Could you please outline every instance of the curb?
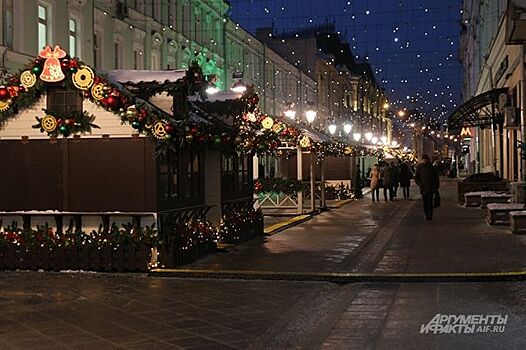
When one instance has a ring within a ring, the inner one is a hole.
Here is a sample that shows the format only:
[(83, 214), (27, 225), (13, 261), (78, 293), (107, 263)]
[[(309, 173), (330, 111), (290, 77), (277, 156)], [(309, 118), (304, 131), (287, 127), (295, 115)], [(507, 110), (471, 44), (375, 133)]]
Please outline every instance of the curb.
[(348, 204), (357, 200), (358, 199), (348, 199), (340, 201), (338, 203), (334, 204), (328, 206), (329, 209), (338, 209)]
[(394, 273), (390, 274), (374, 273), (344, 273), (336, 272), (332, 273), (316, 272), (286, 272), (264, 271), (220, 270), (169, 269), (154, 269), (147, 274), (151, 277), (171, 277), (180, 278), (203, 279), (244, 280), (291, 281), (318, 282), (326, 282), (338, 284), (365, 283), (426, 283), (471, 282), (484, 282), (519, 281), (526, 280), (526, 271), (494, 272), (470, 273)]
[(288, 228), (299, 224), (309, 220), (313, 217), (313, 214), (308, 214), (306, 215), (300, 215), (293, 217), (292, 218), (276, 224), (270, 226), (264, 229), (264, 235), (267, 236), (271, 236)]

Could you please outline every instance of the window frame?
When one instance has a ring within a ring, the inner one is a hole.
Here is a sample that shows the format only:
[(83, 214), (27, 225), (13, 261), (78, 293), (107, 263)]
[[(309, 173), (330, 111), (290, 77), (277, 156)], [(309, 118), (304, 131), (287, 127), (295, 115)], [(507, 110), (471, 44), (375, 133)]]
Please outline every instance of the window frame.
[[(79, 21), (77, 18), (73, 17), (69, 17), (68, 21), (69, 35), (68, 34), (69, 42), (69, 52), (71, 57), (80, 57), (79, 46)], [(71, 26), (71, 22), (73, 22), (75, 27), (73, 31), (72, 32)], [(73, 49), (72, 46), (72, 38), (74, 41)]]
[[(48, 87), (46, 91), (46, 102), (47, 110), (60, 113), (66, 114), (69, 112), (75, 111), (82, 112), (83, 110), (83, 98), (79, 91), (75, 89), (68, 89), (62, 86), (57, 86), (53, 87)], [(69, 103), (68, 97), (74, 97), (75, 101), (74, 103)], [(58, 100), (62, 100), (59, 102)]]
[[(38, 48), (39, 51), (43, 49), (50, 41), (50, 26), (49, 28), (50, 22), (50, 5), (46, 3), (42, 2), (38, 2), (37, 11), (37, 39), (39, 47)], [(41, 24), (44, 28), (45, 36), (44, 45), (41, 45), (41, 37), (40, 28)], [(41, 18), (40, 13), (40, 8), (44, 8), (44, 12), (45, 18)]]

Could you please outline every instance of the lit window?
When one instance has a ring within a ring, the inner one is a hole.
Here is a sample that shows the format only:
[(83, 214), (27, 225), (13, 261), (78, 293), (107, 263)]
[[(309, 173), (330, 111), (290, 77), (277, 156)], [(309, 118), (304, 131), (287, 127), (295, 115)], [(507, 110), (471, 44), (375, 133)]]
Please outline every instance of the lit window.
[(69, 19), (69, 46), (70, 56), (72, 57), (76, 57), (77, 55), (77, 24), (76, 20), (72, 19)]
[(39, 50), (44, 48), (47, 44), (49, 42), (48, 23), (48, 8), (45, 6), (39, 3), (38, 8), (38, 40)]

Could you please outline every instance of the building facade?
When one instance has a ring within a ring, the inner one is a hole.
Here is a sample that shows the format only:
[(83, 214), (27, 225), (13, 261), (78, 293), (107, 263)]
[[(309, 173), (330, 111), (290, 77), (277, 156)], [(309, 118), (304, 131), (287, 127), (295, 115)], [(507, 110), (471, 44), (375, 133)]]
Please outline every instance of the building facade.
[(525, 94), (523, 84), (525, 79), (524, 62), (526, 35), (519, 30), (517, 18), (526, 11), (526, 1), (485, 0), (481, 1), (465, 0), (464, 4), (463, 17), (463, 28), (460, 47), (460, 56), (464, 69), (463, 99), (469, 103), (470, 99), (495, 91), (504, 91), (507, 98), (495, 105), (496, 120), (492, 125), (463, 128), (461, 136), (465, 137), (464, 148), (466, 154), (464, 166), (472, 172), (494, 172), (513, 182), (524, 178), (524, 166), (521, 162), (521, 153), (517, 143), (523, 139), (524, 111)]
[(125, 69), (130, 70), (154, 70), (187, 69), (192, 61), (197, 60), (206, 75), (215, 75), (217, 87), (225, 91), (233, 84), (233, 73), (242, 73), (244, 82), (252, 85), (260, 95), (262, 111), (272, 114), (280, 114), (285, 110), (287, 101), (293, 101), (302, 109), (310, 102), (316, 102), (317, 85), (315, 80), (306, 75), (237, 24), (228, 18), (229, 2), (222, 0), (174, 0), (166, 1), (144, 0), (90, 0), (70, 1), (48, 0), (0, 0), (2, 30), (0, 40), (0, 67), (8, 71), (15, 72), (27, 64), (46, 43), (60, 45), (73, 56), (77, 56), (87, 64), (101, 70)]

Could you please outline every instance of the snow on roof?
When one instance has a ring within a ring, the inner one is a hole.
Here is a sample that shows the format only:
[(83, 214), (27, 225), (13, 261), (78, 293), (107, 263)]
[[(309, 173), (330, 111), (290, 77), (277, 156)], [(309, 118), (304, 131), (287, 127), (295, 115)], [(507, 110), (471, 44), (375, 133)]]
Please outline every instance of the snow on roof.
[[(237, 93), (229, 91), (221, 91), (214, 94), (209, 95), (208, 94), (205, 102), (221, 102), (231, 100), (236, 100), (242, 97), (243, 96), (241, 93)], [(188, 101), (194, 102), (199, 101), (203, 102), (198, 95), (188, 96)]]
[(118, 82), (123, 83), (155, 82), (163, 83), (164, 81), (175, 82), (185, 77), (186, 73), (186, 70), (116, 70), (108, 70), (103, 72), (111, 79)]

